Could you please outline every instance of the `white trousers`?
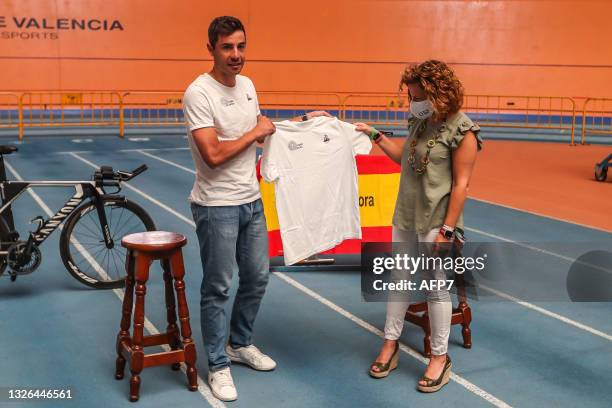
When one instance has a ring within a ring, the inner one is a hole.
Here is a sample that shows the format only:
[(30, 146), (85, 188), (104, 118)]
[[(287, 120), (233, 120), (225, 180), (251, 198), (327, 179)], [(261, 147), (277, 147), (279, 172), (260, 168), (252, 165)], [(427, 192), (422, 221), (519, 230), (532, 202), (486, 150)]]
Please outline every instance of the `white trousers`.
[[(427, 300), (431, 331), (431, 346), (433, 355), (442, 355), (447, 352), (452, 313), (452, 306), (449, 292), (445, 290), (433, 290), (427, 292)], [(385, 339), (398, 340), (401, 335), (404, 325), (404, 319), (409, 303), (409, 297), (406, 291), (399, 295), (394, 295), (387, 304), (387, 311), (385, 327)], [(418, 234), (414, 231), (406, 231), (393, 227), (392, 232), (392, 242), (403, 243), (407, 249), (409, 256), (421, 256), (418, 252), (418, 242), (433, 242), (439, 232), (439, 228), (434, 229), (425, 234)], [(446, 279), (445, 275), (443, 270), (434, 270), (432, 279)]]

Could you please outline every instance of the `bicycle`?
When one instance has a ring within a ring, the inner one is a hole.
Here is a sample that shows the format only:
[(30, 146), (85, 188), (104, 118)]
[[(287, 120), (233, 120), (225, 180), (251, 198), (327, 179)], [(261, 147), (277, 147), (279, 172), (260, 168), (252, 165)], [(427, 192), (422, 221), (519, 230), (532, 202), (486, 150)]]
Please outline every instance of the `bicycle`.
[[(114, 171), (110, 166), (102, 166), (95, 171), (91, 181), (7, 181), (4, 159), (4, 155), (18, 151), (17, 146), (0, 146), (0, 192), (1, 196), (0, 219), (0, 276), (9, 268), (8, 275), (13, 283), (18, 276), (32, 273), (40, 266), (42, 255), (39, 247), (58, 227), (62, 229), (59, 246), (61, 259), (70, 274), (80, 282), (88, 286), (99, 289), (118, 288), (124, 286), (125, 276), (125, 258), (126, 250), (119, 244), (123, 236), (131, 233), (156, 230), (155, 224), (147, 212), (139, 205), (118, 194), (121, 190), (121, 183), (132, 179), (146, 170), (147, 166), (143, 164), (131, 172), (123, 171)], [(11, 206), (24, 191), (35, 186), (67, 187), (71, 186), (75, 188), (75, 193), (56, 214), (47, 219), (39, 215), (29, 222), (38, 224), (35, 231), (30, 231), (27, 240), (20, 240), (14, 224), (13, 214)], [(117, 189), (111, 193), (107, 193), (104, 187), (113, 187)]]

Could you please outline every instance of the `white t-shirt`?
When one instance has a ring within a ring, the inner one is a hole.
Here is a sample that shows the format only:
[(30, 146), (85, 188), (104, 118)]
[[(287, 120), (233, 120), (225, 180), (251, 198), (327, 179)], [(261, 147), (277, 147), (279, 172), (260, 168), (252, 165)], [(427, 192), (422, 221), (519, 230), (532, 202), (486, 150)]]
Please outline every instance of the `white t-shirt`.
[(250, 79), (238, 74), (235, 87), (228, 87), (220, 83), (208, 74), (203, 74), (190, 84), (183, 97), (183, 109), (188, 129), (187, 133), (193, 159), (196, 169), (196, 178), (188, 201), (205, 206), (221, 206), (246, 204), (261, 197), (256, 175), (256, 148), (255, 143), (238, 155), (225, 163), (213, 169), (206, 164), (194, 142), (191, 132), (196, 129), (210, 127), (214, 128), (220, 141), (237, 139), (255, 127), (257, 123), (257, 117), (260, 113), (255, 87)]
[(361, 233), (358, 200), (358, 184), (355, 154), (368, 154), (372, 146), (368, 137), (361, 132), (356, 131), (354, 126), (334, 118), (318, 117), (304, 122), (285, 121), (276, 123), (276, 132), (265, 140), (261, 172), (266, 181), (275, 183), (276, 206), (283, 246), (285, 264), (290, 265), (310, 256), (334, 247), (349, 238), (361, 239)]

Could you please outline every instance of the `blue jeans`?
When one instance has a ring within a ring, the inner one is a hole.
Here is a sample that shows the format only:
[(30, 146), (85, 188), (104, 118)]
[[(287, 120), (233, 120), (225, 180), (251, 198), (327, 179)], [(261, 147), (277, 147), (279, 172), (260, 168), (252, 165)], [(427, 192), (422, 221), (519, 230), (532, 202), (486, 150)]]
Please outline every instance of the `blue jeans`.
[(234, 301), (230, 324), (230, 344), (235, 347), (251, 346), (253, 326), (269, 277), (268, 237), (262, 201), (259, 199), (250, 203), (234, 206), (202, 206), (192, 203), (191, 207), (199, 242), (203, 273), (200, 309), (201, 327), (209, 364), (209, 370), (215, 371), (230, 365), (230, 361), (225, 351), (227, 328), (225, 306), (229, 298), (229, 293), (233, 274), (237, 271), (239, 275), (239, 286)]

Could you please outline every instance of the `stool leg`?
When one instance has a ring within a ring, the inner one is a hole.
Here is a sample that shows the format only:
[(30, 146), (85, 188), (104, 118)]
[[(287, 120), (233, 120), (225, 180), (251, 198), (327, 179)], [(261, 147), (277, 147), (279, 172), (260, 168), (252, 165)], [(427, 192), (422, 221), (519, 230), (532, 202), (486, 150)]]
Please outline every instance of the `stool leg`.
[(459, 307), (457, 307), (461, 310), (462, 316), (462, 323), (461, 321), (462, 328), (462, 332), (463, 344), (464, 348), (471, 348), (472, 344), (470, 324), (472, 319), (471, 314), (471, 310), (469, 306), (464, 302), (460, 302)]
[(138, 254), (135, 264), (135, 268), (136, 286), (135, 290), (136, 296), (136, 303), (134, 313), (134, 326), (132, 344), (132, 353), (130, 366), (132, 375), (130, 381), (130, 395), (129, 399), (133, 402), (139, 400), (140, 377), (139, 375), (143, 368), (144, 359), (143, 340), (144, 318), (145, 313), (144, 306), (144, 301), (146, 293), (146, 283), (148, 279), (150, 259), (142, 254)]
[(124, 373), (126, 362), (125, 358), (123, 356), (119, 355), (116, 360), (116, 364), (115, 379), (120, 380), (124, 378)]
[(463, 344), (464, 348), (471, 348), (472, 345), (470, 324), (472, 319), (471, 314), (471, 309), (467, 303), (467, 299), (465, 287), (466, 287), (464, 276), (462, 274), (457, 276), (457, 294), (459, 302), (458, 307), (459, 311), (461, 311), (462, 318), (461, 322), (462, 328), (462, 332)]
[[(181, 343), (178, 326), (176, 324), (176, 314), (175, 299), (173, 285), (173, 279), (171, 273), (171, 269), (169, 261), (165, 258), (161, 262), (164, 271), (163, 275), (165, 286), (165, 298), (167, 313), (167, 327), (166, 332), (168, 335), (170, 350), (177, 350), (181, 347)], [(180, 363), (175, 363), (171, 365), (172, 370), (176, 371), (180, 369)]]
[(174, 286), (177, 292), (178, 310), (181, 328), (182, 342), (185, 358), (185, 363), (187, 367), (186, 372), (190, 391), (196, 391), (198, 387), (197, 382), (197, 372), (195, 367), (196, 359), (196, 354), (195, 345), (191, 338), (192, 334), (189, 319), (189, 312), (185, 295), (184, 270), (184, 266), (182, 253), (179, 249), (172, 256), (170, 260), (172, 275), (175, 281)]
[(134, 285), (134, 258), (132, 252), (128, 250), (126, 260), (126, 284), (122, 309), (122, 317), (120, 325), (120, 330), (117, 336), (116, 343), (116, 349), (117, 353), (115, 378), (119, 380), (124, 378), (124, 373), (126, 361), (122, 354), (123, 342), (129, 340), (130, 336), (129, 330), (130, 328), (133, 297)]
[(425, 332), (424, 341), (424, 356), (430, 358), (432, 354), (431, 349), (431, 328), (428, 314), (426, 311), (423, 315), (424, 321), (425, 323), (423, 328)]

